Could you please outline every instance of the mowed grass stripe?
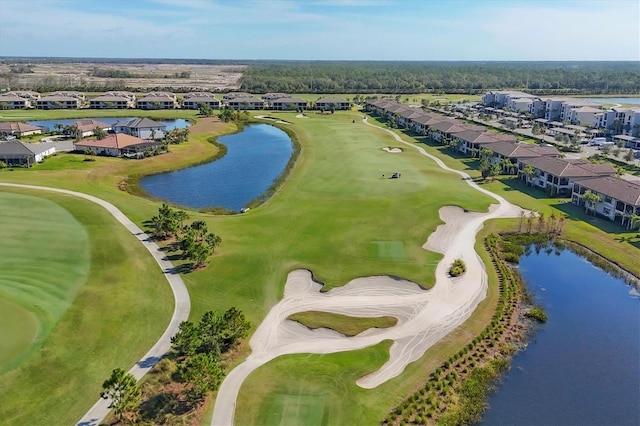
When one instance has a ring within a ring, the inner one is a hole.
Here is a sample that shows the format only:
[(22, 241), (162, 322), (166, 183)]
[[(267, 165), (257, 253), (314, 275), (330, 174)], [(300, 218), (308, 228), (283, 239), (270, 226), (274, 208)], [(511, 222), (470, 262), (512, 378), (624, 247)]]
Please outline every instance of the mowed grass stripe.
[(24, 344), (20, 349), (14, 348), (14, 357), (6, 359), (0, 366), (0, 372), (12, 367), (25, 358), (32, 343), (40, 343), (46, 338), (73, 300), (79, 288), (86, 280), (89, 270), (89, 245), (88, 236), (84, 228), (70, 213), (51, 201), (30, 196), (7, 193), (0, 193), (0, 220), (3, 224), (3, 237), (0, 241), (0, 298), (5, 300), (35, 316), (38, 323), (36, 337), (26, 338), (32, 334), (31, 324), (18, 319), (29, 315), (25, 313), (19, 313), (17, 308), (2, 310), (0, 328), (14, 328), (13, 334), (18, 335), (24, 323), (25, 338), (20, 339)]
[[(78, 289), (74, 299), (57, 322), (46, 340), (39, 344), (31, 356), (18, 366), (0, 375), (0, 425), (46, 425), (73, 424), (96, 402), (101, 390), (101, 385), (112, 369), (118, 367), (127, 369), (143, 356), (163, 332), (171, 316), (173, 300), (170, 288), (157, 265), (145, 248), (103, 208), (88, 201), (64, 195), (45, 192), (3, 188), (0, 195), (26, 197), (41, 199), (68, 212), (80, 225), (88, 236), (88, 245), (84, 251), (89, 258), (90, 269), (85, 284)], [(44, 252), (61, 250), (56, 240), (49, 240), (42, 242)], [(28, 291), (37, 291), (33, 286)]]

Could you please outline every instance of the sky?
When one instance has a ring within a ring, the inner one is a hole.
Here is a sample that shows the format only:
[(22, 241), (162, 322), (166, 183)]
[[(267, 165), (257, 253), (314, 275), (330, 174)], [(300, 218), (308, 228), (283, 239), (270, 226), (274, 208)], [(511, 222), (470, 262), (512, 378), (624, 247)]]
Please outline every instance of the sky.
[(351, 0), (0, 0), (0, 56), (42, 56), (65, 57), (230, 59), (339, 60), (613, 60), (640, 60), (640, 0)]

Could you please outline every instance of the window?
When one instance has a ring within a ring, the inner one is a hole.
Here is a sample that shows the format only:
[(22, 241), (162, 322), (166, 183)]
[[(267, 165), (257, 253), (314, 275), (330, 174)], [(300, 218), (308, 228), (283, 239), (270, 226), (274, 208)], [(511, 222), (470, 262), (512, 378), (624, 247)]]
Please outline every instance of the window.
[(604, 198), (604, 202), (610, 204), (612, 203), (612, 197), (608, 196), (605, 196)]
[(609, 215), (611, 211), (609, 208), (605, 207), (604, 209), (603, 207), (603, 212), (605, 215)]

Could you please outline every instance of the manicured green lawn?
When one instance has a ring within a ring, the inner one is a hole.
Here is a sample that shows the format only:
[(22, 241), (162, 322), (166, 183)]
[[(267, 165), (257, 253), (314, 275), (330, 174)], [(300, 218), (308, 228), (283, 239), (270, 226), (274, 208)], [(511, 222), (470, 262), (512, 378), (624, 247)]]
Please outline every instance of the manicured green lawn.
[[(5, 309), (0, 310), (0, 333), (11, 338), (0, 340), (0, 344), (3, 348), (0, 373), (14, 366), (26, 357), (33, 345), (41, 345), (74, 299), (78, 290), (86, 281), (89, 271), (89, 238), (84, 228), (70, 213), (51, 201), (36, 197), (0, 192), (0, 220), (3, 225), (3, 237), (0, 241), (0, 298), (5, 301)], [(5, 345), (13, 349), (5, 352)]]
[[(457, 205), (472, 210), (485, 210), (491, 200), (464, 185), (459, 176), (444, 172), (431, 161), (408, 147), (400, 154), (389, 154), (381, 148), (397, 145), (390, 136), (360, 122), (362, 114), (355, 111), (324, 115), (309, 112), (307, 120), (296, 118), (294, 113), (270, 113), (293, 123), (286, 126), (295, 133), (302, 147), (302, 153), (292, 174), (274, 196), (263, 205), (242, 215), (218, 217), (190, 211), (191, 219), (203, 219), (223, 240), (209, 267), (183, 276), (191, 294), (193, 319), (210, 309), (221, 311), (236, 305), (257, 326), (269, 310), (281, 297), (287, 273), (295, 268), (307, 268), (328, 288), (341, 285), (354, 278), (371, 275), (392, 275), (412, 280), (426, 287), (432, 286), (435, 266), (441, 256), (419, 248), (440, 222), (438, 211), (442, 205)], [(354, 379), (379, 367), (388, 356), (384, 345), (356, 352), (323, 356), (293, 356), (275, 360), (253, 373), (262, 377), (241, 390), (238, 412), (248, 424), (273, 408), (275, 412), (291, 409), (291, 400), (300, 399), (300, 412), (307, 412), (309, 422), (319, 419), (320, 404), (309, 406), (307, 396), (320, 395), (322, 399), (323, 422), (334, 424), (369, 424), (378, 422), (390, 407), (424, 380), (433, 368), (472, 339), (490, 319), (497, 295), (496, 278), (489, 269), (491, 286), (489, 296), (467, 322), (444, 339), (419, 360), (408, 366), (404, 374), (371, 392), (357, 388)], [(0, 173), (0, 180), (64, 187), (89, 193), (104, 198), (120, 207), (130, 218), (140, 224), (156, 213), (160, 203), (132, 196), (118, 189), (118, 183), (127, 176), (171, 169), (200, 161), (214, 154), (216, 149), (206, 142), (207, 137), (233, 130), (233, 126), (223, 126), (196, 132), (194, 128), (189, 143), (174, 147), (169, 154), (139, 161), (99, 158), (87, 168), (75, 170), (61, 166), (56, 170), (37, 169)], [(568, 221), (566, 231), (587, 243), (595, 235), (602, 252), (618, 247), (623, 251), (622, 257), (632, 258), (639, 252), (630, 242), (616, 242), (617, 234), (609, 235), (587, 223)], [(547, 211), (557, 207), (552, 203), (521, 192), (499, 181), (485, 185), (524, 207)], [(448, 150), (423, 143), (423, 147), (452, 166), (478, 176), (473, 160), (453, 158)], [(171, 304), (171, 296), (152, 293), (155, 301)], [(102, 339), (102, 343), (119, 342), (119, 336), (113, 334)], [(97, 387), (104, 379), (105, 373), (90, 380)], [(516, 221), (500, 221), (494, 226), (514, 226)], [(387, 179), (392, 171), (401, 173), (401, 179)], [(341, 401), (346, 389), (353, 398)], [(267, 401), (263, 399), (278, 394), (285, 396)], [(407, 142), (416, 140), (398, 132)]]
[[(388, 359), (388, 349), (391, 343), (387, 341), (363, 350), (325, 355), (291, 355), (280, 357), (270, 363), (271, 369), (262, 368), (255, 371), (246, 379), (241, 390), (242, 398), (238, 401), (235, 418), (236, 425), (369, 425), (378, 424), (386, 412), (389, 402), (386, 398), (395, 396), (382, 392), (365, 390), (354, 384), (357, 379), (379, 367)], [(296, 377), (293, 381), (287, 376)]]
[[(2, 188), (0, 192), (0, 216), (3, 226), (3, 238), (0, 242), (0, 277), (2, 297), (20, 308), (5, 312), (6, 303), (2, 304), (2, 337), (13, 334), (15, 342), (27, 343), (28, 325), (18, 322), (32, 311), (41, 326), (32, 351), (19, 365), (0, 375), (0, 423), (4, 425), (39, 425), (74, 424), (99, 397), (101, 385), (114, 367), (130, 368), (154, 343), (167, 325), (173, 310), (173, 301), (170, 288), (157, 265), (143, 246), (100, 206), (68, 196), (43, 192)], [(21, 332), (5, 331), (7, 325)], [(11, 315), (6, 324), (4, 314)]]
[(290, 315), (287, 319), (298, 322), (311, 329), (324, 328), (328, 328), (347, 336), (355, 336), (371, 328), (387, 328), (396, 325), (397, 321), (395, 317), (386, 316), (378, 317), (355, 317), (325, 312), (315, 311), (307, 311)]

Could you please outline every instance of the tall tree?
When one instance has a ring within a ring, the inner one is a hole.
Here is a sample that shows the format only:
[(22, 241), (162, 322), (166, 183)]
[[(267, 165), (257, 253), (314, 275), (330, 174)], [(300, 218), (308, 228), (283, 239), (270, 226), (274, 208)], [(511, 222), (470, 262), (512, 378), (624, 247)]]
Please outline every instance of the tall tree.
[(134, 417), (133, 412), (137, 407), (140, 402), (141, 395), (141, 391), (134, 376), (117, 367), (112, 372), (111, 376), (102, 385), (103, 391), (100, 398), (111, 400), (108, 408), (113, 408), (116, 415), (121, 421), (126, 417), (130, 420)]
[(181, 378), (190, 385), (189, 396), (192, 401), (196, 401), (205, 397), (207, 393), (218, 389), (225, 375), (215, 355), (210, 353), (199, 353), (188, 359), (184, 364), (180, 365), (178, 372)]

